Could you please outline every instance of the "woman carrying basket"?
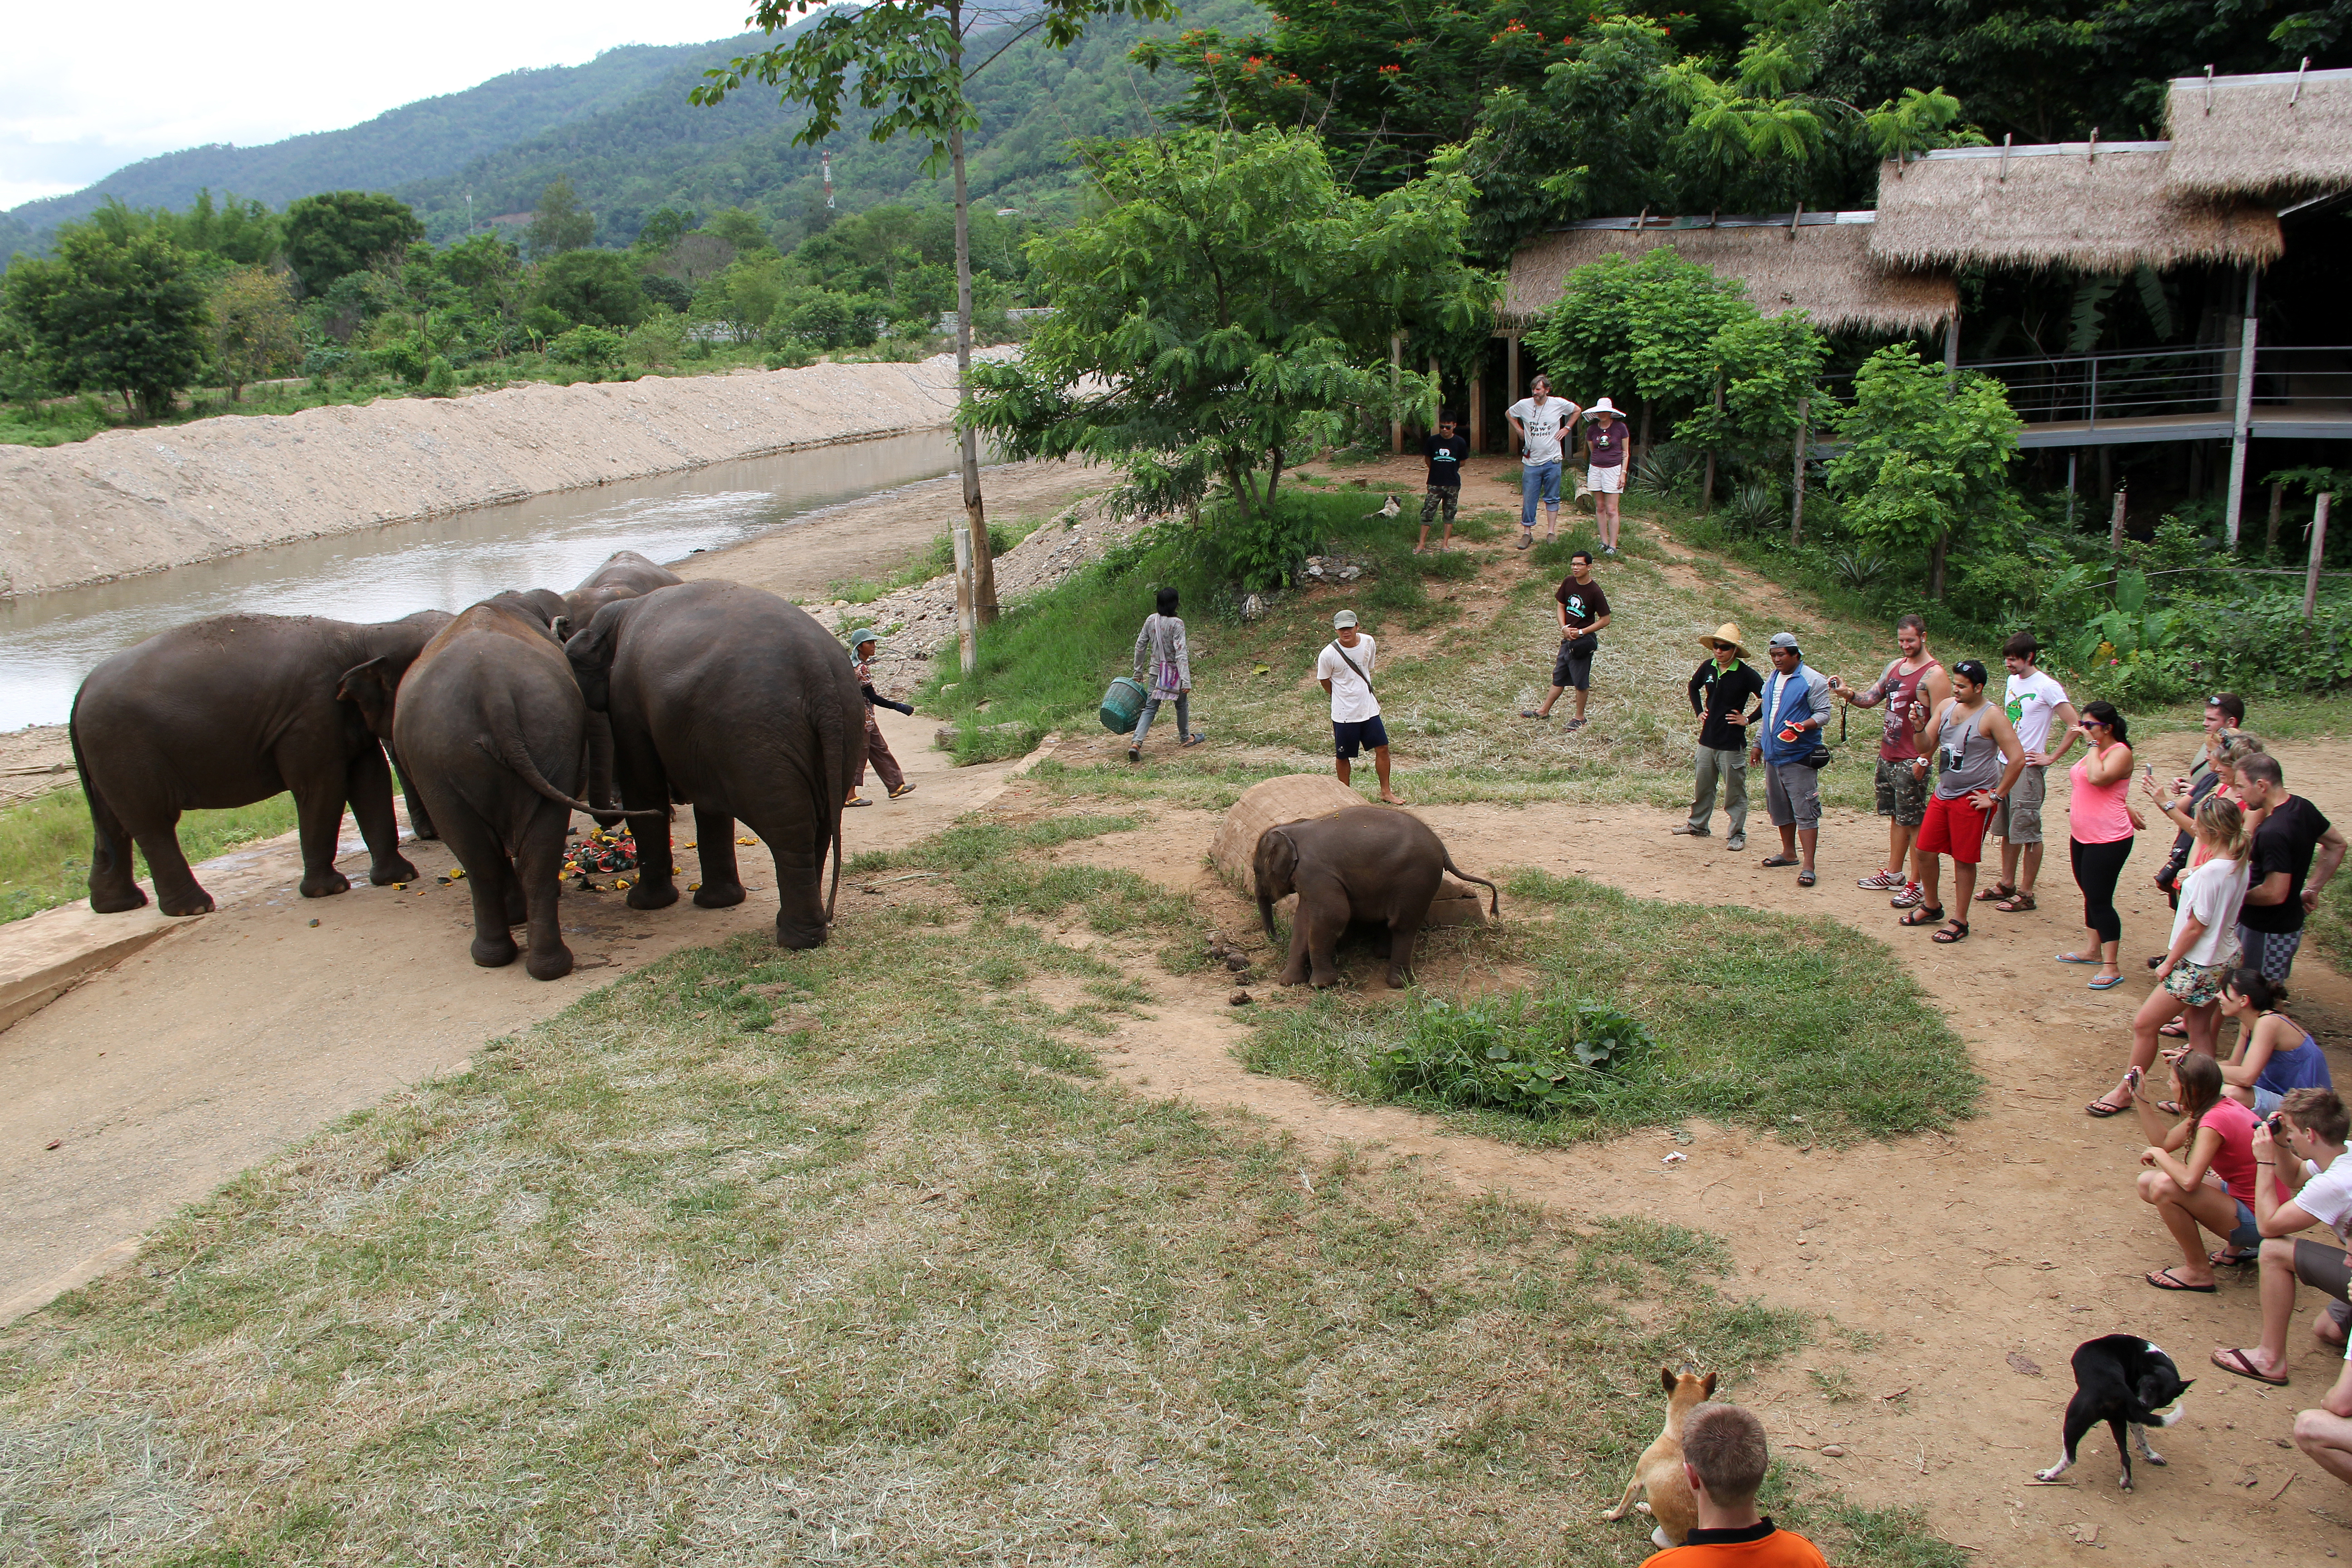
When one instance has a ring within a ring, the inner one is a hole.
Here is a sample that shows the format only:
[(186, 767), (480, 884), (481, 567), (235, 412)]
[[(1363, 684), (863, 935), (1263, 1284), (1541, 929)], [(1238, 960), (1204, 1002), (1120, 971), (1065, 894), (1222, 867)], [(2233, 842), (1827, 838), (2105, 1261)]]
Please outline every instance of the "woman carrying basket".
[(1178, 590), (1171, 586), (1157, 590), (1157, 611), (1144, 621), (1134, 647), (1135, 679), (1141, 683), (1150, 670), (1148, 693), (1127, 754), (1130, 762), (1139, 761), (1142, 745), (1163, 701), (1173, 699), (1181, 748), (1200, 744), (1204, 735), (1191, 731), (1189, 723), (1190, 671), (1184, 622), (1175, 615), (1180, 603)]

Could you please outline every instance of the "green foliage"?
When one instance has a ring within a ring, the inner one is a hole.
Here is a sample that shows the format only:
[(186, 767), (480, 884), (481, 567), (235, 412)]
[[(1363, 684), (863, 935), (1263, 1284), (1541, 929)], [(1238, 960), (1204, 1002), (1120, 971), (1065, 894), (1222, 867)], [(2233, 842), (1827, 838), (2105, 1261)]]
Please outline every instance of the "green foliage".
[(1067, 232), (1034, 240), (1029, 254), (1057, 313), (1039, 325), (1020, 362), (974, 364), (975, 396), (961, 417), (994, 437), (1009, 457), (1081, 455), (1123, 466), (1127, 505), (1148, 512), (1199, 504), (1213, 479), (1222, 479), (1242, 518), (1274, 501), (1283, 465), (1332, 441), (1351, 419), (1434, 410), (1435, 388), (1415, 373), (1393, 374), (1386, 361), (1392, 331), (1460, 329), (1491, 310), (1495, 283), (1463, 262), (1461, 245), (1468, 184), (1453, 158), (1433, 160), (1430, 175), (1369, 201), (1342, 193), (1316, 136), (1266, 130), (1243, 135), (1197, 131), (1090, 153), (1102, 206)]
[(452, 395), (457, 387), (453, 367), (446, 356), (435, 355), (428, 363), (425, 374), (420, 384), (420, 390), (425, 395), (434, 397), (446, 397)]
[(1636, 1019), (1609, 1005), (1554, 994), (1539, 998), (1515, 991), (1457, 1003), (1432, 997), (1419, 997), (1398, 1044), (1372, 1054), (1371, 1078), (1386, 1097), (1461, 1108), (1493, 1108), (1541, 1118), (1594, 1107), (1598, 1077), (1654, 1044)]
[(1640, 397), (1678, 405), (1690, 404), (1710, 393), (1717, 361), (1714, 350), (1717, 333), (1735, 321), (1756, 317), (1739, 281), (1717, 278), (1710, 268), (1661, 247), (1633, 260), (1614, 254), (1570, 272), (1562, 298), (1527, 339), (1547, 370), (1567, 386), (1629, 390)]
[(594, 325), (580, 325), (562, 333), (549, 342), (546, 353), (551, 361), (589, 370), (599, 377), (617, 371), (625, 362), (626, 341), (620, 333)]
[(379, 193), (345, 190), (302, 197), (289, 204), (285, 216), (284, 258), (309, 294), (323, 294), (339, 279), (365, 268), (383, 256), (399, 254), (425, 237), (425, 227), (406, 203)]
[(540, 195), (527, 234), (527, 248), (535, 258), (555, 258), (585, 247), (593, 238), (595, 224), (593, 216), (582, 205), (568, 176), (561, 175), (549, 183)]
[(64, 234), (54, 257), (17, 262), (0, 282), (0, 297), (34, 350), (47, 379), (65, 391), (95, 388), (119, 392), (145, 419), (169, 413), (179, 389), (194, 384), (205, 366), (210, 348), (205, 291), (188, 256), (158, 236), (146, 233), (118, 243), (96, 227), (78, 227)]
[(574, 249), (556, 257), (541, 268), (536, 302), (560, 311), (569, 321), (625, 331), (644, 320), (650, 306), (633, 269), (621, 253)]
[(244, 384), (286, 371), (297, 362), (300, 348), (299, 316), (285, 277), (258, 267), (243, 267), (229, 272), (214, 284), (207, 303), (212, 345), (220, 373), (230, 385), (232, 401), (241, 398)]
[[(18, 920), (41, 910), (87, 900), (92, 826), (82, 791), (68, 787), (0, 808), (0, 922)], [(291, 794), (282, 794), (247, 806), (218, 810), (192, 810), (184, 814), (177, 827), (178, 841), (191, 865), (198, 864), (234, 846), (289, 832), (298, 825)], [(143, 878), (149, 874), (144, 858), (134, 847), (134, 873)]]
[(1216, 507), (1204, 513), (1200, 537), (1216, 575), (1247, 592), (1267, 593), (1286, 584), (1307, 555), (1313, 552), (1318, 541), (1321, 509), (1286, 498), (1244, 512), (1239, 507)]
[(1748, 311), (1735, 315), (1715, 335), (1706, 351), (1724, 388), (1723, 408), (1703, 402), (1676, 426), (1676, 440), (1690, 442), (1742, 466), (1780, 470), (1792, 458), (1794, 439), (1801, 426), (1825, 426), (1835, 406), (1818, 381), (1828, 356), (1828, 344), (1800, 312), (1790, 311), (1765, 318)]
[(2008, 478), (2021, 426), (2000, 383), (1977, 373), (1963, 374), (1954, 382), (1940, 366), (1926, 365), (1910, 346), (1893, 346), (1874, 353), (1856, 374), (1853, 405), (1837, 417), (1836, 429), (1846, 445), (1828, 467), (1829, 482), (1843, 505), (1844, 527), (1856, 535), (1895, 552), (1923, 551), (1929, 556), (1929, 595), (1942, 597), (1947, 554), (1957, 543), (1979, 550), (2000, 548), (2022, 525), (2023, 510)]

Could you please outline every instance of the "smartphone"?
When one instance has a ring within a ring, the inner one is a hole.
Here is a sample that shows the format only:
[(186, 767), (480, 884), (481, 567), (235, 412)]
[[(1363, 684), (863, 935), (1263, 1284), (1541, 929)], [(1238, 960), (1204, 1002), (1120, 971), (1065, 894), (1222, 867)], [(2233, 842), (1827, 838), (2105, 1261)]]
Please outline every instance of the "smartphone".
[(2143, 763), (2143, 775), (2152, 782), (2153, 773), (2153, 763)]
[(2136, 1089), (2142, 1080), (2142, 1069), (2136, 1065), (2127, 1068), (2125, 1078), (2126, 1085)]

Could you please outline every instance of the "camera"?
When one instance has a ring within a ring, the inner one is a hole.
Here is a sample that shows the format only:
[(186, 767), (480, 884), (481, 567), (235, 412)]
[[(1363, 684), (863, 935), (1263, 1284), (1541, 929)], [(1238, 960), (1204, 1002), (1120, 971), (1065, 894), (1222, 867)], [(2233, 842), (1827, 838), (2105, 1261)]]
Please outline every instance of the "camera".
[(2284, 1137), (2284, 1117), (2282, 1112), (2274, 1112), (2263, 1120), (2263, 1123), (2274, 1140)]

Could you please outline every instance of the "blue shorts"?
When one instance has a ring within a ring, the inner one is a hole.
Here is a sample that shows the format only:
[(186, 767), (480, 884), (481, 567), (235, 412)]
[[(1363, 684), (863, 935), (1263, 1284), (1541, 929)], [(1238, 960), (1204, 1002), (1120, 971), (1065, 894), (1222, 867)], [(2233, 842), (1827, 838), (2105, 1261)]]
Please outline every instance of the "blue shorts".
[(1375, 751), (1388, 747), (1390, 743), (1381, 718), (1377, 714), (1370, 719), (1355, 721), (1333, 721), (1336, 758), (1351, 759), (1359, 755), (1359, 748)]
[(2234, 1199), (2237, 1225), (2226, 1239), (2231, 1247), (2240, 1249), (2259, 1248), (2263, 1238), (2253, 1210), (2242, 1201)]

